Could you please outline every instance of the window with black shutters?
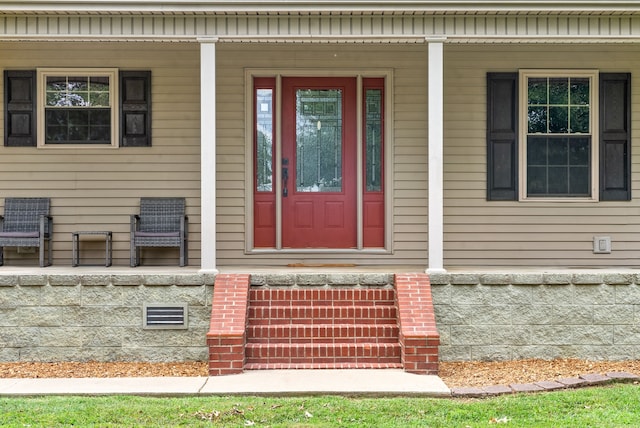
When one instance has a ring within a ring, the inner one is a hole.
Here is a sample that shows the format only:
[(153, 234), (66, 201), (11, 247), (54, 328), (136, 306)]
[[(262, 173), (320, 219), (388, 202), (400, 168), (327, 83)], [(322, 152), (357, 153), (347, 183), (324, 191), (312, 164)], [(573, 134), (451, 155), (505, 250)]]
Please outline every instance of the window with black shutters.
[(539, 200), (594, 201), (631, 200), (630, 74), (577, 70), (526, 70), (518, 72), (487, 73), (487, 200)]

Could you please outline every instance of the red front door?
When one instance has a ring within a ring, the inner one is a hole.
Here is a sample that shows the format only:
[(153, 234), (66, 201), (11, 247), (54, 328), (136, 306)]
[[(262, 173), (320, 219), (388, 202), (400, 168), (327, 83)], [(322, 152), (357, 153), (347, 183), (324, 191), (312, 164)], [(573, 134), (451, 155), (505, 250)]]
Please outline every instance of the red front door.
[(357, 154), (356, 127), (356, 78), (283, 78), (282, 157), (282, 244), (284, 248), (353, 248), (357, 246), (356, 179)]

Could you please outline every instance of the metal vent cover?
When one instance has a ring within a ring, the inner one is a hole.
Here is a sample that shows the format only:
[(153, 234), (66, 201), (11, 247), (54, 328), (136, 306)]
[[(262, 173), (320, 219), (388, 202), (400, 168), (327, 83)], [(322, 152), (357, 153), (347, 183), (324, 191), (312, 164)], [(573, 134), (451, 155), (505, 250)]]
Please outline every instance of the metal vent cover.
[(143, 310), (143, 329), (188, 329), (188, 304), (163, 303), (145, 303)]

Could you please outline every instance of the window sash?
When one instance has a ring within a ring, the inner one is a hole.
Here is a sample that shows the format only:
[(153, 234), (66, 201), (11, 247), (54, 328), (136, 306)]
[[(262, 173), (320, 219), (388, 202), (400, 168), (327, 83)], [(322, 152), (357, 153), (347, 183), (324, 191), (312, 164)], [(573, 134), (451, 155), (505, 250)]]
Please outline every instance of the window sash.
[(598, 95), (597, 91), (598, 73), (593, 70), (580, 71), (570, 70), (521, 70), (520, 75), (520, 188), (521, 200), (543, 200), (596, 201), (598, 197)]
[(117, 109), (115, 104), (118, 82), (116, 69), (38, 69), (38, 147), (117, 147)]

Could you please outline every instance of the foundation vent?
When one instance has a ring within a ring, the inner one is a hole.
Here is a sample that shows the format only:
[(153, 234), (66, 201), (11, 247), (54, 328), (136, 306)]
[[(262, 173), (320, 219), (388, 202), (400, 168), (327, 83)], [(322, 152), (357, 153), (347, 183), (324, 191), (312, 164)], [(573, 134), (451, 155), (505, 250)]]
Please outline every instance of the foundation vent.
[(187, 304), (164, 303), (155, 303), (153, 304), (144, 304), (143, 317), (144, 315), (143, 326), (146, 329), (186, 329), (188, 326), (188, 308)]

